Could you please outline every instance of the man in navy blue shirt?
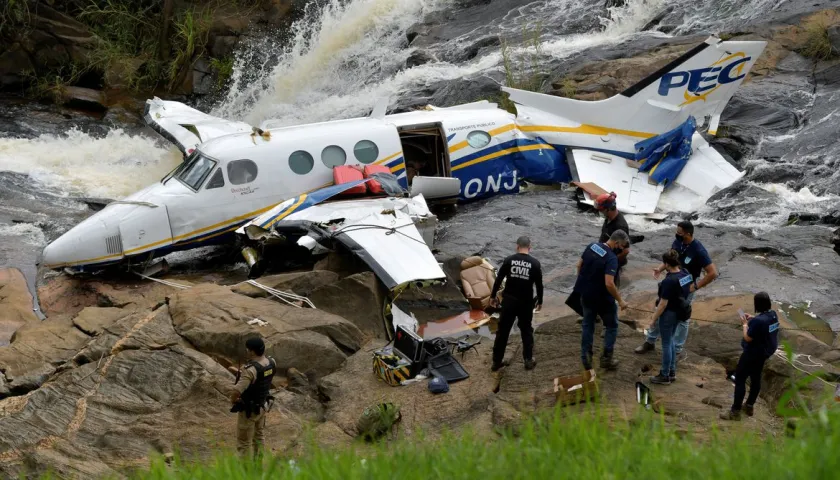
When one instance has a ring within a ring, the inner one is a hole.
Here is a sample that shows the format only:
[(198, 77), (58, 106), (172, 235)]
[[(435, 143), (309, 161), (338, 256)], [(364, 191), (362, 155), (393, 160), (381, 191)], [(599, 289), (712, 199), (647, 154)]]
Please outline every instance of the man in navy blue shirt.
[(600, 316), (605, 327), (604, 347), (600, 360), (601, 368), (616, 369), (619, 363), (613, 356), (613, 352), (618, 330), (617, 303), (623, 311), (627, 306), (616, 287), (615, 280), (619, 265), (617, 254), (630, 246), (629, 236), (622, 230), (615, 230), (606, 243), (593, 243), (587, 246), (582, 254), (577, 266), (578, 276), (574, 289), (580, 296), (583, 315), (581, 349), (581, 358), (585, 370), (592, 370), (594, 332), (596, 316)]
[[(690, 305), (693, 300), (695, 292), (715, 280), (718, 276), (717, 269), (707, 251), (700, 241), (694, 238), (694, 225), (689, 221), (683, 221), (678, 224), (676, 231), (676, 238), (670, 247), (678, 252), (681, 266), (691, 274), (694, 281), (690, 288), (691, 293), (687, 299)], [(690, 319), (678, 323), (676, 332), (674, 336), (674, 346), (676, 355), (679, 358), (687, 338), (689, 329)], [(656, 341), (660, 334), (658, 321), (651, 328), (644, 343), (635, 349), (635, 353), (643, 353), (654, 350)], [(661, 273), (667, 269), (663, 264), (654, 269), (654, 278), (658, 280)], [(701, 273), (705, 274), (701, 279)]]
[[(778, 347), (778, 339), (779, 323), (777, 314), (772, 308), (771, 300), (766, 292), (760, 292), (754, 296), (754, 304), (756, 316), (745, 315), (741, 317), (743, 338), (741, 343), (743, 350), (736, 369), (734, 402), (730, 410), (721, 414), (721, 418), (727, 420), (741, 420), (741, 408), (748, 416), (752, 416), (754, 412), (754, 404), (758, 397), (760, 390), (762, 373), (765, 362), (774, 354)], [(750, 391), (746, 403), (741, 406), (746, 392), (746, 379), (750, 379)]]

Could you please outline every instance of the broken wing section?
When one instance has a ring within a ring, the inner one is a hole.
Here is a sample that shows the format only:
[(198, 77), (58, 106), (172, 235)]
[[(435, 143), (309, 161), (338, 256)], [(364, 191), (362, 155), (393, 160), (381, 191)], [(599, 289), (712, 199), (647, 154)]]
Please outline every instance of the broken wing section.
[(665, 186), (650, 183), (648, 174), (639, 171), (637, 162), (614, 155), (588, 150), (580, 150), (572, 149), (572, 157), (578, 176), (578, 185), (584, 189), (584, 198), (583, 203), (594, 205), (594, 200), (600, 193), (615, 192), (617, 209), (623, 213), (637, 214), (654, 213)]
[(572, 161), (577, 172), (578, 186), (584, 190), (585, 196), (584, 204), (594, 204), (594, 199), (600, 193), (615, 192), (617, 207), (623, 212), (637, 214), (654, 213), (659, 205), (660, 195), (667, 189), (670, 208), (681, 210), (690, 210), (706, 202), (712, 194), (735, 183), (745, 174), (731, 165), (697, 132), (694, 117), (690, 117), (683, 124), (669, 132), (637, 143), (634, 148), (635, 153), (632, 157), (581, 149), (572, 149)]
[(379, 206), (370, 209), (366, 215), (351, 222), (347, 222), (333, 234), (333, 237), (366, 263), (389, 290), (393, 290), (400, 286), (415, 282), (444, 280), (446, 276), (416, 227), (410, 216), (399, 210), (382, 212)]
[(162, 136), (176, 145), (185, 155), (200, 144), (214, 138), (236, 133), (247, 133), (253, 131), (253, 127), (243, 122), (231, 121), (205, 114), (182, 103), (171, 101), (165, 101), (156, 97), (145, 102), (144, 120), (149, 126)]

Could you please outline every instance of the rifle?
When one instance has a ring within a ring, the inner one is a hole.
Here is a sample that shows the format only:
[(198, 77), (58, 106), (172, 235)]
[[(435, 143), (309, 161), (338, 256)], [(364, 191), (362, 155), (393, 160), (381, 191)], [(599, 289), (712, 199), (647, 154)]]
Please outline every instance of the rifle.
[(242, 359), (243, 357), (241, 353), (238, 356), (238, 366), (237, 373), (236, 373), (234, 385), (238, 384), (239, 381), (241, 377), (242, 367)]

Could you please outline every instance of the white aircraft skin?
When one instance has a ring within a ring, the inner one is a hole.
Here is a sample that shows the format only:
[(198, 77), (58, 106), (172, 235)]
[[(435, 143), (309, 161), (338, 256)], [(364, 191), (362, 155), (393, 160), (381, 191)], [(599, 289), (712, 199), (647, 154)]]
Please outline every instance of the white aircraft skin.
[[(504, 88), (516, 105), (516, 116), (487, 102), (385, 115), (386, 104), (378, 104), (369, 117), (271, 129), (271, 121), (264, 122), (262, 131), (246, 124), (212, 117), (177, 102), (148, 100), (146, 122), (184, 151), (187, 160), (165, 179), (104, 208), (44, 248), (42, 265), (52, 269), (92, 272), (113, 264), (139, 264), (174, 251), (231, 241), (236, 229), (284, 200), (333, 184), (333, 165), (383, 164), (408, 188), (407, 155), (417, 157), (417, 147), (409, 144), (416, 135), (438, 134), (438, 156), (427, 160), (438, 172), (422, 172), (414, 178), (436, 177), (436, 194), (412, 188), (412, 195), (423, 192), (428, 200), (457, 194), (458, 201), (471, 201), (502, 193), (517, 193), (522, 178), (536, 183), (591, 182), (618, 194), (618, 208), (630, 213), (652, 213), (664, 185), (650, 185), (647, 175), (625, 164), (636, 152), (636, 144), (678, 128), (690, 117), (709, 120), (708, 133), (714, 135), (721, 112), (764, 49), (765, 42), (723, 42), (713, 37), (619, 96), (600, 101), (587, 102)], [(733, 183), (743, 174), (726, 162), (699, 134), (693, 136), (691, 157), (675, 182), (690, 194), (704, 198)]]

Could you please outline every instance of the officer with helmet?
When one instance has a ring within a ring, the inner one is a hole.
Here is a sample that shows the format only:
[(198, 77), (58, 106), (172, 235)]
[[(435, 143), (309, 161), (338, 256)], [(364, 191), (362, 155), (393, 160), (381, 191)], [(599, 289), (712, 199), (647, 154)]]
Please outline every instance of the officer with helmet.
[[(616, 203), (616, 194), (612, 192), (599, 195), (595, 201), (595, 208), (604, 215), (605, 218), (599, 240), (600, 243), (606, 243), (615, 231), (620, 230), (625, 232), (629, 237), (631, 233), (628, 225), (622, 213), (618, 211)], [(620, 271), (627, 263), (627, 257), (630, 251), (628, 246), (617, 253), (619, 265), (619, 269), (616, 275), (615, 280), (616, 286), (620, 286)]]

